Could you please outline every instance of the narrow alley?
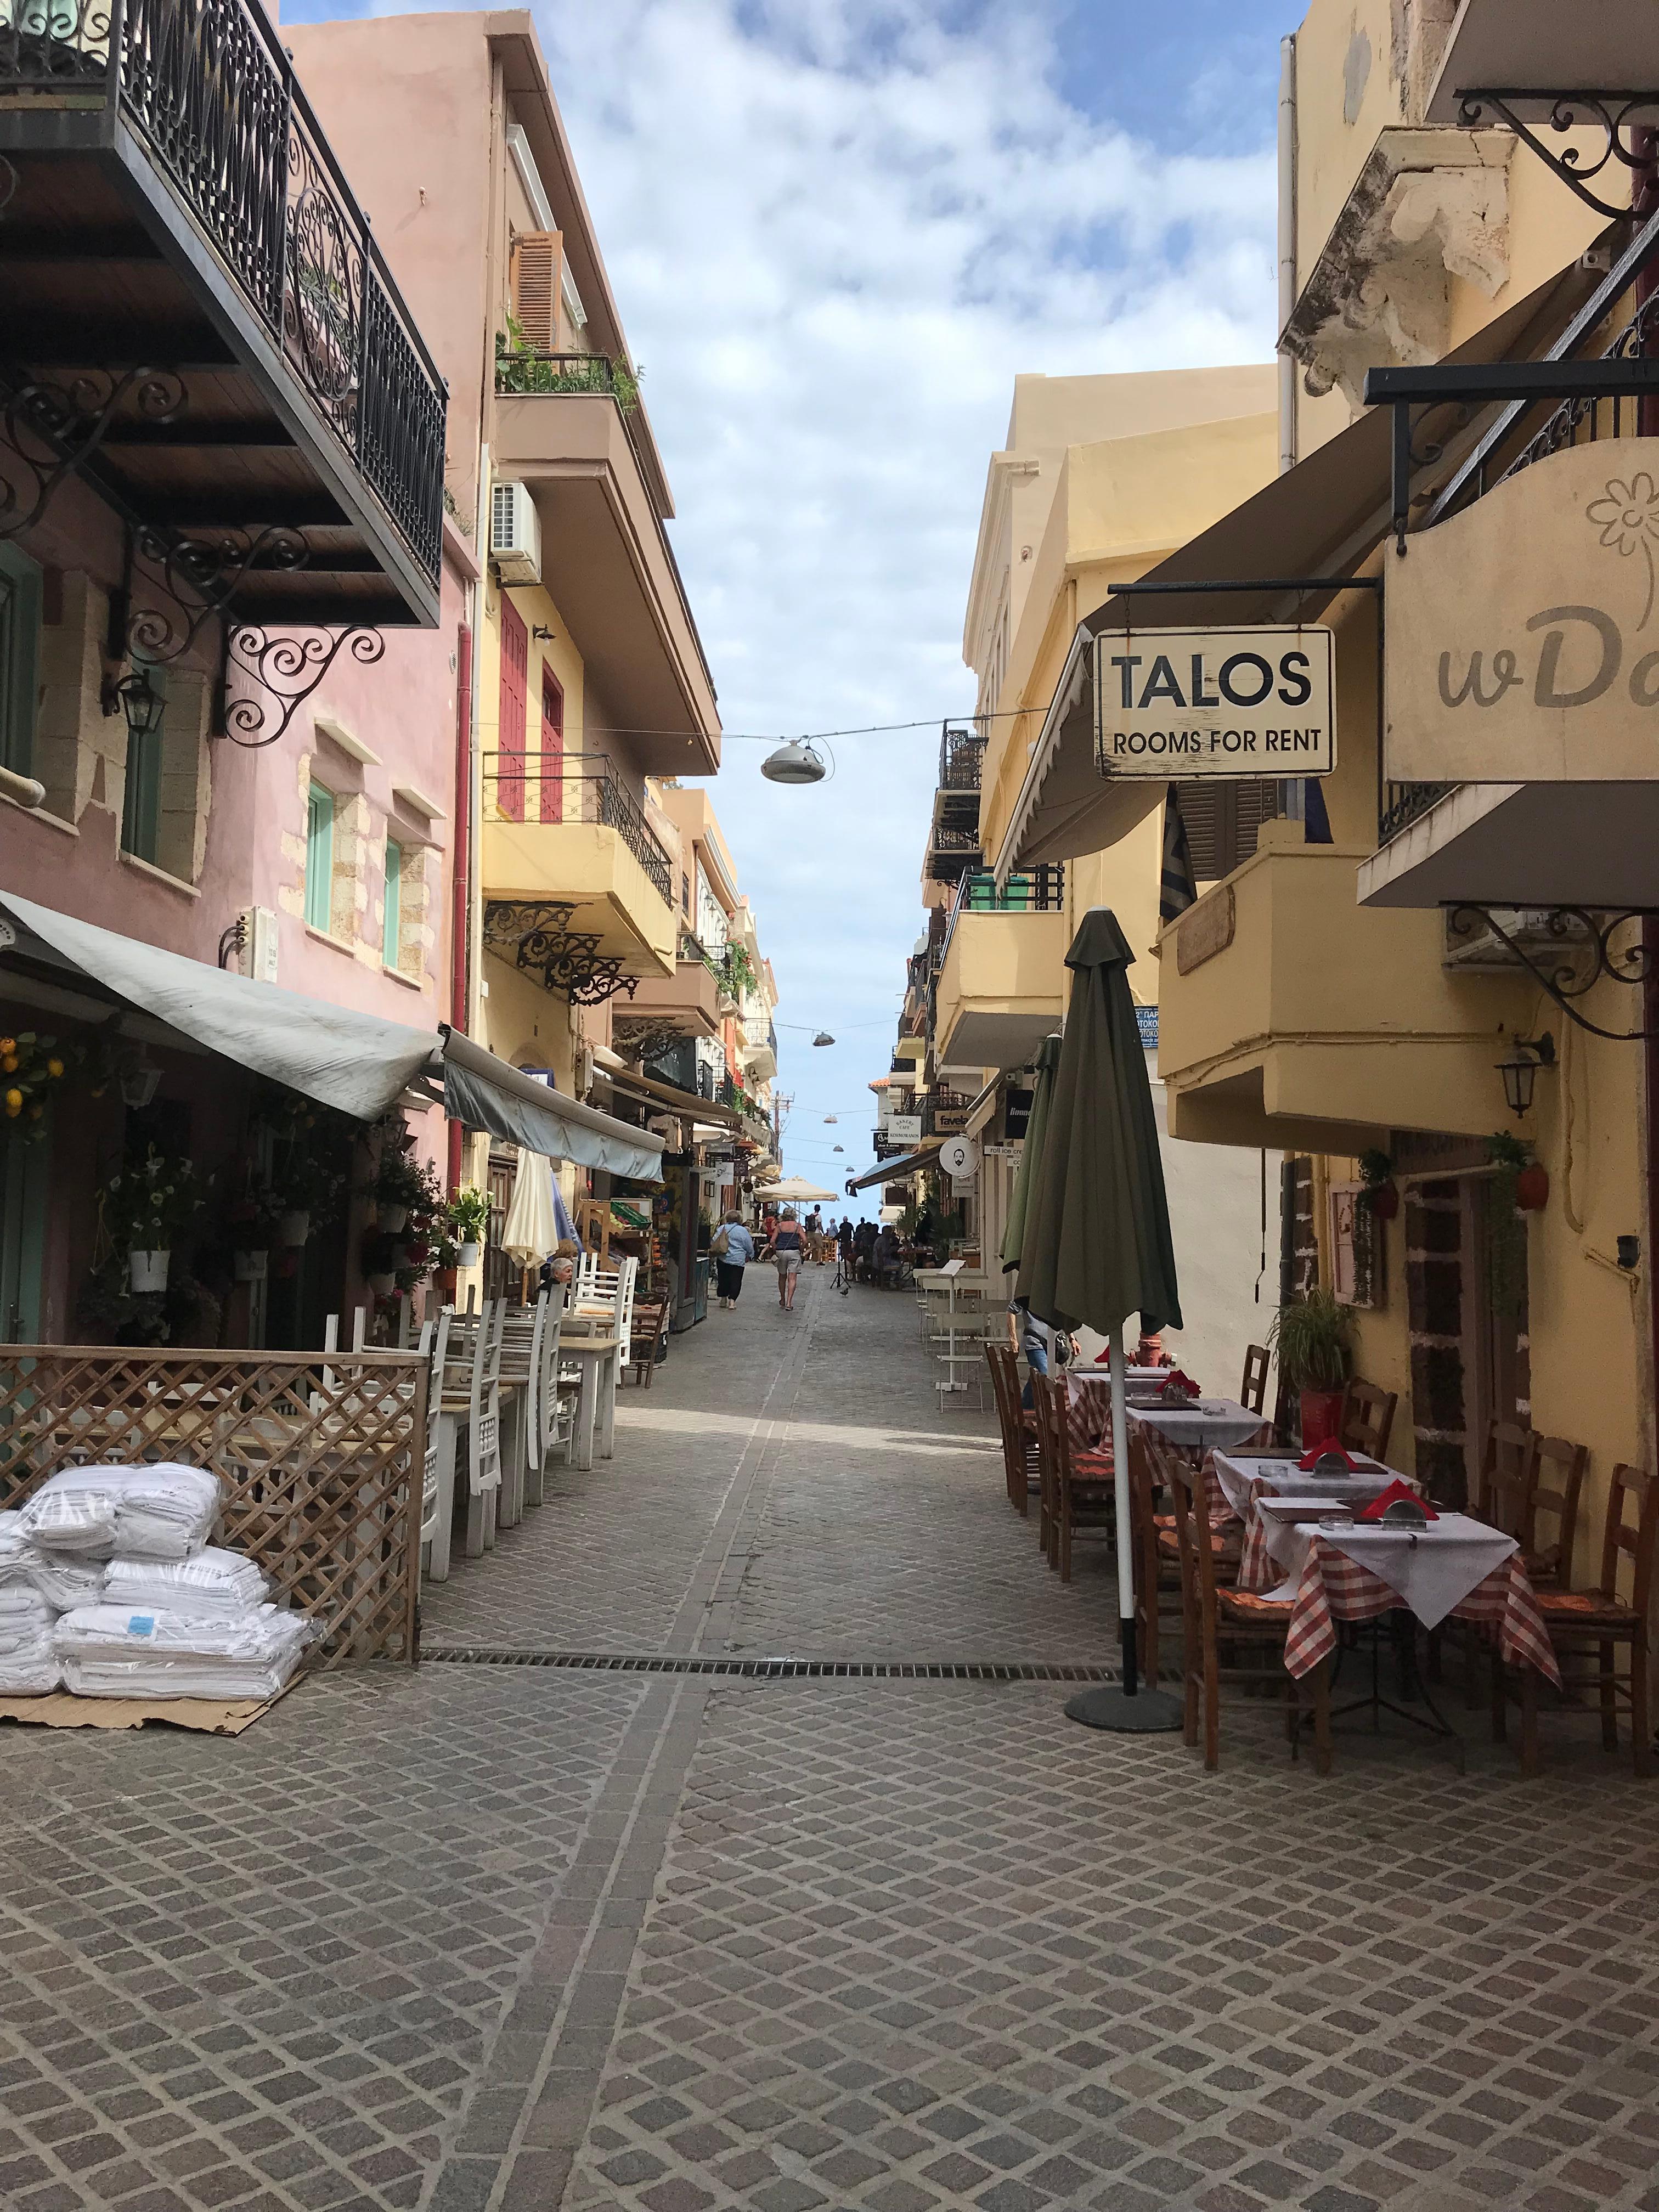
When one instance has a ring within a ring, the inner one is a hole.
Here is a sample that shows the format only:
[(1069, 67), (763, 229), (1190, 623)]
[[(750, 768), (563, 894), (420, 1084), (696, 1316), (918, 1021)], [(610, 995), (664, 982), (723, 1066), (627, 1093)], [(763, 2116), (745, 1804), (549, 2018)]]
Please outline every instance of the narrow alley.
[[(1008, 1504), (990, 1412), (937, 1410), (911, 1300), (862, 1288), (844, 1300), (812, 1269), (789, 1319), (756, 1268), (739, 1306), (677, 1341), (653, 1389), (621, 1400), (626, 1450), (586, 1474), (568, 1471), (492, 1559), (428, 1591), (419, 1670), (385, 1664), (308, 1680), (244, 1737), (12, 1731), (4, 1749), (0, 2197), (16, 2212), (433, 2207), (433, 2212), (975, 2208), (1346, 2212), (1607, 2212), (1659, 2207), (1659, 1929), (1650, 1915), (1659, 1855), (1644, 1796), (1583, 1729), (1552, 1739), (1540, 1780), (1474, 1736), (1465, 1778), (1432, 1745), (1342, 1735), (1332, 1778), (1288, 1763), (1278, 1707), (1225, 1706), (1221, 1771), (1212, 1778), (1178, 1739), (1100, 1736), (1062, 1717), (1069, 1685), (1109, 1659), (1115, 1631), (1098, 1553), (1062, 1589)], [(860, 1677), (752, 1679), (697, 1666), (781, 1656), (869, 1665)], [(999, 1674), (910, 1679), (908, 1663), (963, 1662)], [(649, 1655), (651, 1671), (607, 1671), (617, 1654)]]

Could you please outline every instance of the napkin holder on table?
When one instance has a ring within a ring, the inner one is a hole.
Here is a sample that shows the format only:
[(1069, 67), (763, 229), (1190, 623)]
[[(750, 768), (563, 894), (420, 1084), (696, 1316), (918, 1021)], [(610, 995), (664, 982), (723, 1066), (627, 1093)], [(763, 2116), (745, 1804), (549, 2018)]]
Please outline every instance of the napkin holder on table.
[(1158, 1394), (1161, 1402), (1168, 1407), (1182, 1407), (1192, 1404), (1200, 1397), (1200, 1386), (1182, 1371), (1176, 1370), (1164, 1382)]
[(1432, 1506), (1415, 1491), (1398, 1480), (1368, 1504), (1355, 1517), (1363, 1523), (1421, 1528), (1439, 1518)]

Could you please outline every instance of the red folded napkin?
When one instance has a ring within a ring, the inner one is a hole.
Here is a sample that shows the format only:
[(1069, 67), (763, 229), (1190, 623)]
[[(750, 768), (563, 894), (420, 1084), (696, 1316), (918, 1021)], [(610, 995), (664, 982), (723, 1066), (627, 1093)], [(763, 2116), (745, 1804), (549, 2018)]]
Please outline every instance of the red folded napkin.
[(1200, 1395), (1199, 1384), (1182, 1370), (1176, 1369), (1170, 1372), (1163, 1380), (1162, 1387), (1166, 1392), (1172, 1389), (1179, 1389), (1195, 1396)]
[(1340, 1458), (1346, 1469), (1350, 1473), (1358, 1471), (1359, 1463), (1332, 1439), (1312, 1443), (1297, 1463), (1300, 1470), (1311, 1470), (1321, 1457), (1332, 1454)]
[(1407, 1501), (1419, 1507), (1428, 1522), (1434, 1522), (1438, 1516), (1434, 1509), (1422, 1495), (1403, 1482), (1397, 1480), (1361, 1510), (1356, 1517), (1362, 1522), (1375, 1522), (1382, 1521), (1389, 1507), (1397, 1502)]

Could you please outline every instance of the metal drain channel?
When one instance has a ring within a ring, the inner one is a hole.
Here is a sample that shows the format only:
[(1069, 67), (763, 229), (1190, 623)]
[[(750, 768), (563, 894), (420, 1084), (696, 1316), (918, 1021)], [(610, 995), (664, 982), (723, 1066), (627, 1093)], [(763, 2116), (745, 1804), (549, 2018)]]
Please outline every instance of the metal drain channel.
[(428, 1645), (422, 1650), (422, 1660), (448, 1664), (550, 1668), (563, 1670), (730, 1677), (755, 1680), (879, 1680), (1089, 1683), (1116, 1680), (1116, 1669), (1101, 1665), (1062, 1662), (862, 1661), (788, 1657), (750, 1657), (666, 1654), (649, 1655), (545, 1650), (511, 1647)]

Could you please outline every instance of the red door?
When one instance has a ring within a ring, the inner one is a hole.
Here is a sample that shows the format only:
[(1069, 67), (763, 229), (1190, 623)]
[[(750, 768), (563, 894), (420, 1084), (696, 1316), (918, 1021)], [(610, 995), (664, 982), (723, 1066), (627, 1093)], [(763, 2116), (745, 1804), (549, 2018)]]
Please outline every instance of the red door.
[(544, 823), (556, 823), (563, 820), (564, 696), (561, 685), (544, 665), (542, 684), (541, 787), (539, 817)]
[(501, 687), (497, 769), (498, 808), (501, 817), (517, 822), (524, 819), (525, 778), (524, 757), (526, 744), (528, 635), (524, 622), (504, 595), (501, 602)]

